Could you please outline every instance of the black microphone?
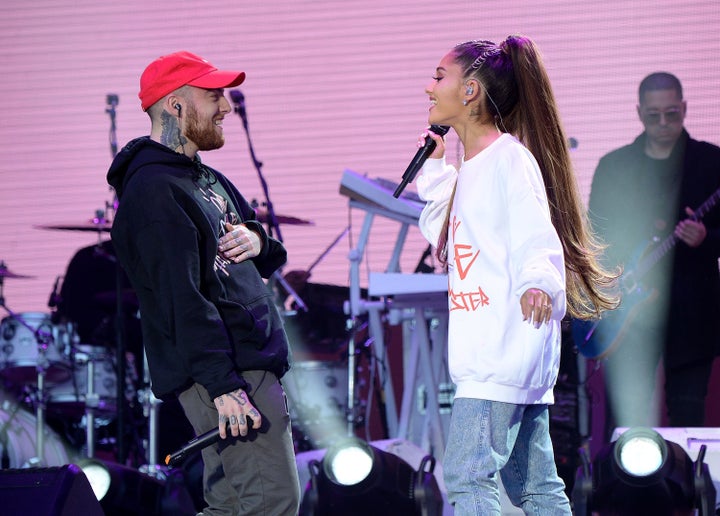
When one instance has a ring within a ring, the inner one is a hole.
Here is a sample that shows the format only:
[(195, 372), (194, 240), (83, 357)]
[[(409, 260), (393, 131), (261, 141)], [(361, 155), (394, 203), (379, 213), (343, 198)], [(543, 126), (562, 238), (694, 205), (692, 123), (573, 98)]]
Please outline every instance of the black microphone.
[(235, 112), (239, 114), (244, 123), (246, 123), (246, 119), (245, 100), (244, 96), (240, 90), (231, 90), (229, 91), (231, 99), (235, 105)]
[(172, 454), (168, 454), (165, 459), (165, 464), (170, 467), (174, 467), (177, 465), (188, 455), (203, 449), (208, 446), (217, 442), (220, 438), (219, 427), (214, 428), (214, 429), (197, 436), (188, 442), (178, 450)]
[[(424, 145), (419, 149), (410, 163), (402, 177), (402, 180), (392, 195), (397, 198), (408, 184), (412, 182), (424, 163), (428, 157), (436, 149), (436, 143), (429, 135), (426, 136)], [(450, 126), (431, 125), (430, 130), (437, 135), (444, 136), (449, 130)]]

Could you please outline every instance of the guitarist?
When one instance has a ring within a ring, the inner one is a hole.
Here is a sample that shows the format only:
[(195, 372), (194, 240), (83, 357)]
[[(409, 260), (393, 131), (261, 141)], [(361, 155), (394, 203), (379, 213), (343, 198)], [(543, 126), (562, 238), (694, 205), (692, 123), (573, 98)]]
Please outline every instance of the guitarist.
[[(623, 265), (624, 298), (620, 309), (612, 316), (625, 317), (621, 339), (606, 361), (605, 378), (607, 400), (606, 429), (609, 433), (616, 426), (660, 425), (660, 412), (649, 406), (655, 385), (657, 367), (662, 356), (665, 374), (664, 397), (670, 425), (682, 427), (704, 426), (705, 402), (713, 361), (720, 348), (720, 280), (718, 269), (720, 250), (720, 208), (707, 210), (702, 217), (692, 212), (713, 196), (720, 186), (720, 147), (692, 139), (684, 127), (687, 106), (680, 81), (670, 73), (652, 73), (640, 83), (637, 113), (645, 130), (633, 142), (602, 157), (594, 174), (589, 205), (590, 215), (594, 228), (607, 244), (606, 266)], [(638, 251), (642, 243), (651, 253), (653, 236), (673, 240), (671, 249), (648, 270), (633, 269), (646, 255)], [(601, 322), (596, 331), (601, 334), (609, 329)]]

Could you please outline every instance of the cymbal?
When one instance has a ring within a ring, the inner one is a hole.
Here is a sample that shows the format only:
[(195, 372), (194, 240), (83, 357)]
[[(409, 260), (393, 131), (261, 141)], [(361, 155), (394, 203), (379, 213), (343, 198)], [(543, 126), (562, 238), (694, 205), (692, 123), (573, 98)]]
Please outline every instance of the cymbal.
[(84, 223), (76, 224), (60, 224), (36, 225), (33, 227), (37, 229), (58, 230), (85, 231), (110, 232), (112, 226), (111, 222), (104, 219), (91, 219)]
[(35, 278), (35, 276), (23, 275), (14, 273), (7, 269), (6, 265), (4, 263), (0, 263), (0, 278), (26, 279), (30, 279)]
[[(295, 225), (314, 225), (313, 221), (298, 218), (292, 216), (280, 215), (276, 213), (275, 217), (278, 223), (278, 224)], [(267, 208), (263, 207), (256, 207), (256, 213), (258, 221), (265, 223), (269, 221)]]

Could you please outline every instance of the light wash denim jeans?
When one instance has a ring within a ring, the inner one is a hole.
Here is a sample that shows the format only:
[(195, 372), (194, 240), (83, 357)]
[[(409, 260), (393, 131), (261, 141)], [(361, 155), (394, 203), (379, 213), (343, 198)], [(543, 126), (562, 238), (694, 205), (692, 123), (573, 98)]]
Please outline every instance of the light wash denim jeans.
[(571, 515), (569, 500), (564, 492), (564, 484), (557, 473), (549, 431), (549, 414), (547, 405), (520, 405), (476, 399), (456, 398), (453, 406), (447, 446), (443, 461), (444, 477), (450, 503), (454, 504), (455, 516), (488, 516), (501, 514), (500, 499), (497, 477), (499, 471), (507, 494), (511, 502), (529, 515)]

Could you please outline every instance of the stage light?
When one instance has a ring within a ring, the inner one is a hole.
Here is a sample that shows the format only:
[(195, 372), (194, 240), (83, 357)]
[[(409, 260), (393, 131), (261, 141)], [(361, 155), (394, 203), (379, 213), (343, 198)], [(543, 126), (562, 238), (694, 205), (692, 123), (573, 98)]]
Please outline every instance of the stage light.
[(81, 459), (77, 464), (85, 474), (106, 516), (159, 515), (185, 516), (197, 513), (186, 487), (174, 479), (173, 475), (157, 477), (149, 475), (120, 464), (93, 459)]
[(323, 462), (323, 466), (326, 476), (337, 485), (352, 486), (364, 481), (372, 471), (374, 453), (370, 446), (363, 441), (351, 441), (345, 445), (336, 448), (327, 454)]
[(708, 467), (704, 462), (706, 446), (702, 446), (695, 463), (679, 444), (665, 439), (656, 431), (650, 428), (636, 427), (627, 430), (615, 441), (603, 447), (591, 463), (583, 455), (583, 466), (579, 469), (572, 496), (575, 515), (584, 516), (591, 513), (600, 515), (627, 516), (651, 515), (656, 516), (694, 515), (697, 508), (700, 516), (715, 514), (716, 492)]
[(103, 462), (97, 460), (88, 459), (80, 461), (79, 465), (86, 476), (94, 493), (97, 500), (101, 500), (106, 496), (111, 484), (111, 477), (109, 469)]
[(621, 435), (615, 449), (617, 464), (632, 478), (641, 479), (651, 481), (654, 473), (658, 471), (667, 460), (667, 445), (660, 435), (647, 429), (635, 429), (628, 435)]
[(442, 514), (443, 499), (433, 472), (436, 460), (428, 455), (423, 458), (417, 471), (401, 458), (356, 438), (346, 438), (336, 443), (328, 449), (321, 461), (313, 460), (308, 462), (310, 478), (303, 497), (300, 516), (351, 515), (395, 516), (399, 514), (406, 515), (438, 516)]

